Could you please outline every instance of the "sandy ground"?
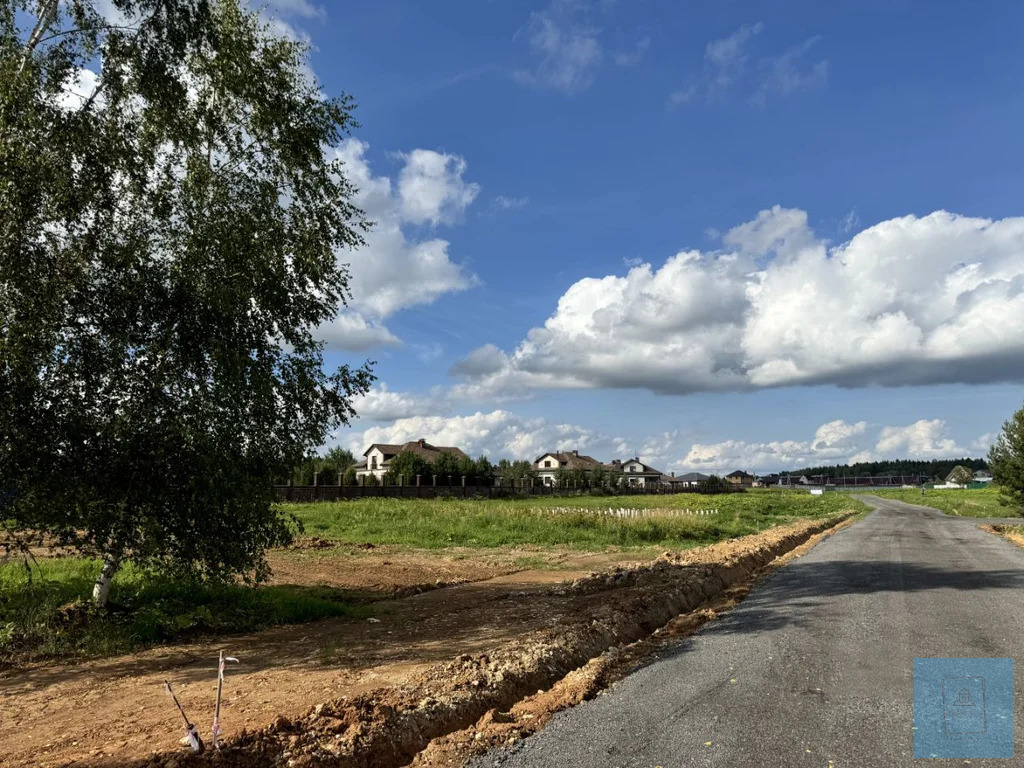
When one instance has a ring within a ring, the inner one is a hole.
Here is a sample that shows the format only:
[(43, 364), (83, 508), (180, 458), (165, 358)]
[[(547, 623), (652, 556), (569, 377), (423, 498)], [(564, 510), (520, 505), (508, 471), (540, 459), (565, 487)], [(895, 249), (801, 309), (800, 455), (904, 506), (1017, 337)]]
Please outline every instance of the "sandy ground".
[[(636, 553), (579, 554), (568, 551), (505, 551), (455, 550), (411, 552), (371, 547), (331, 547), (315, 541), (273, 556), (276, 582), (332, 586), (351, 590), (354, 598), (371, 603), (374, 620), (337, 619), (148, 650), (125, 656), (70, 665), (37, 664), (0, 673), (0, 763), (6, 766), (49, 766), (117, 761), (175, 749), (182, 734), (173, 704), (163, 690), (163, 680), (171, 680), (187, 713), (206, 737), (213, 717), (217, 653), (221, 648), (242, 661), (228, 670), (222, 717), (225, 738), (269, 725), (277, 715), (298, 716), (318, 702), (403, 683), (438, 661), (504, 644), (548, 621), (550, 614), (535, 602), (551, 585), (643, 556)], [(523, 570), (524, 564), (542, 566)]]

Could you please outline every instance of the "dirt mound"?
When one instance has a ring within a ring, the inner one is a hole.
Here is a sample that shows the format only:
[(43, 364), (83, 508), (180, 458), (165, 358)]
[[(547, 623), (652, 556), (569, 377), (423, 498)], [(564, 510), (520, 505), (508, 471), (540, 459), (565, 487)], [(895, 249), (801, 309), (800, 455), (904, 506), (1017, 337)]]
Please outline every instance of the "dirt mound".
[[(268, 727), (277, 715), (296, 718), (317, 703), (376, 689), (408, 685), (433, 664), (515, 642), (519, 635), (543, 627), (562, 600), (544, 594), (550, 586), (637, 556), (620, 553), (583, 553), (560, 549), (475, 550), (462, 547), (430, 552), (382, 546), (366, 552), (347, 545), (338, 548), (272, 553), (279, 582), (327, 586), (349, 590), (349, 599), (369, 605), (362, 611), (379, 621), (343, 618), (273, 628), (259, 632), (154, 648), (127, 655), (72, 664), (38, 663), (0, 671), (0, 765), (23, 768), (124, 763), (153, 753), (175, 760), (180, 727), (173, 706), (163, 690), (163, 679), (170, 679), (191, 718), (206, 733), (212, 720), (217, 651), (222, 648), (243, 661), (229, 669), (222, 720), (226, 739)], [(435, 588), (455, 581), (466, 582), (446, 589)]]
[[(390, 768), (408, 764), (433, 741), (474, 726), (490, 713), (489, 726), (513, 725), (536, 711), (554, 711), (559, 704), (583, 699), (601, 685), (602, 674), (620, 659), (619, 649), (650, 635), (676, 617), (722, 595), (729, 588), (749, 579), (771, 561), (840, 522), (846, 516), (823, 521), (798, 523), (698, 551), (669, 554), (655, 562), (582, 578), (567, 587), (522, 596), (545, 621), (542, 626), (495, 650), (463, 656), (428, 668), (407, 685), (371, 691), (322, 703), (295, 720), (280, 718), (271, 726), (233, 738), (218, 755), (173, 757), (178, 765), (284, 766), (327, 765), (360, 768)], [(169, 754), (136, 764), (163, 767)], [(533, 696), (520, 712), (505, 716), (520, 700)], [(545, 700), (543, 691), (557, 684), (558, 691)]]

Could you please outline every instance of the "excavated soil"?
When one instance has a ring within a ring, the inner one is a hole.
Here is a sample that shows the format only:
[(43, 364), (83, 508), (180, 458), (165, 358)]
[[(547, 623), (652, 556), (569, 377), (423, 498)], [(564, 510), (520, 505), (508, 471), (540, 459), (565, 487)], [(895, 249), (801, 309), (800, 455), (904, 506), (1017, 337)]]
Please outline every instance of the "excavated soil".
[[(268, 726), (231, 736), (221, 751), (200, 756), (165, 749), (132, 765), (171, 768), (191, 766), (341, 766), (367, 768), (458, 764), (474, 750), (528, 735), (557, 710), (581, 701), (626, 672), (663, 638), (689, 632), (740, 597), (764, 568), (844, 520), (844, 516), (825, 521), (801, 522), (697, 550), (665, 554), (653, 562), (597, 573), (562, 584), (540, 583), (514, 584), (511, 577), (437, 591), (394, 603), (393, 613), (367, 629), (379, 637), (378, 655), (407, 646), (408, 623), (441, 622), (430, 634), (435, 640), (418, 648), (415, 662), (394, 675), (394, 665), (360, 666), (362, 652), (374, 649), (363, 637), (363, 648), (354, 650), (346, 639), (342, 664), (318, 670), (302, 654), (273, 688), (299, 684), (310, 686), (302, 700), (319, 686), (321, 702), (303, 711), (274, 697), (264, 705), (280, 714)], [(243, 708), (260, 702), (260, 695), (236, 672), (231, 677), (234, 699), (224, 719), (235, 722)], [(202, 704), (210, 698), (209, 662), (187, 692), (198, 723), (209, 722)], [(434, 610), (402, 614), (404, 605), (436, 599)], [(79, 765), (122, 765), (125, 761), (94, 756)], [(159, 704), (164, 730), (174, 727), (168, 702)]]
[[(217, 651), (222, 648), (243, 662), (228, 669), (222, 720), (226, 738), (269, 726), (277, 715), (297, 716), (319, 702), (383, 687), (404, 684), (437, 662), (512, 642), (519, 634), (544, 624), (529, 600), (509, 598), (510, 593), (532, 595), (555, 583), (638, 558), (634, 552), (582, 553), (565, 550), (477, 550), (413, 551), (371, 546), (338, 546), (313, 540), (288, 551), (271, 553), (276, 582), (328, 586), (350, 591), (354, 602), (369, 603), (375, 621), (336, 619), (148, 650), (123, 656), (74, 664), (33, 664), (0, 672), (0, 766), (38, 766), (116, 764), (155, 753), (174, 754), (180, 734), (177, 714), (162, 685), (169, 678), (188, 714), (206, 734), (212, 721)], [(538, 567), (522, 572), (524, 560)]]
[(463, 765), (471, 758), (502, 746), (508, 747), (542, 729), (556, 713), (588, 700), (657, 657), (664, 648), (691, 634), (722, 612), (730, 609), (745, 598), (753, 588), (777, 568), (802, 555), (821, 540), (855, 521), (851, 518), (824, 532), (813, 535), (807, 541), (779, 557), (750, 577), (724, 589), (719, 595), (705, 602), (700, 608), (674, 618), (648, 636), (630, 644), (611, 648), (565, 676), (549, 689), (524, 698), (505, 712), (491, 709), (474, 725), (434, 739), (413, 759), (412, 768), (449, 768)]
[(1017, 526), (998, 525), (981, 525), (980, 528), (989, 532), (1003, 537), (1020, 547), (1024, 547), (1024, 534), (1021, 533), (1021, 528)]

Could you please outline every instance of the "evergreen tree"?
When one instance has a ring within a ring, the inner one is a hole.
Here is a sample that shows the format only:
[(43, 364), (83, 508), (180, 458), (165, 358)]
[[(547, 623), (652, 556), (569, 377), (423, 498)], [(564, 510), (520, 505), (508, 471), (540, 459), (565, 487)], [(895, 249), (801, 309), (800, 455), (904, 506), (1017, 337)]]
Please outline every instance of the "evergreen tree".
[(1001, 433), (989, 451), (989, 460), (994, 482), (1000, 487), (1000, 503), (1013, 507), (1020, 513), (1024, 512), (1024, 406), (1003, 424)]

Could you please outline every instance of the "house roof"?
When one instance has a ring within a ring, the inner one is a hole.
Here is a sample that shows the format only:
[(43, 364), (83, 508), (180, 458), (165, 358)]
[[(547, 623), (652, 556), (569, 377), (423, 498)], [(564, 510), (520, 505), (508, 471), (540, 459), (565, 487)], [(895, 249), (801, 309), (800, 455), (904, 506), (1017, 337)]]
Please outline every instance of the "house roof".
[(950, 472), (946, 477), (946, 482), (951, 482), (956, 474), (961, 473), (965, 473), (973, 478), (975, 475), (973, 471), (962, 465), (956, 465)]
[(737, 470), (725, 476), (728, 478), (751, 478), (754, 476), (741, 470)]
[(674, 480), (686, 482), (697, 482), (709, 479), (710, 476), (697, 472), (691, 472), (677, 477)]
[(559, 462), (559, 468), (570, 470), (580, 469), (587, 470), (604, 469), (608, 467), (592, 457), (585, 455), (580, 455), (577, 450), (570, 452), (548, 452), (541, 455), (534, 460), (535, 465), (547, 456), (551, 456)]
[(435, 446), (422, 439), (401, 444), (372, 444), (362, 455), (367, 456), (372, 450), (377, 449), (384, 455), (384, 464), (388, 463), (392, 457), (404, 452), (409, 452), (417, 455), (429, 462), (433, 462), (442, 454), (447, 453), (462, 458), (469, 458), (459, 447), (443, 446)]
[(619, 462), (618, 465), (619, 470), (626, 465), (634, 463), (639, 464), (642, 468), (641, 472), (636, 474), (652, 474), (663, 475), (664, 473), (640, 461), (638, 457), (635, 457)]

